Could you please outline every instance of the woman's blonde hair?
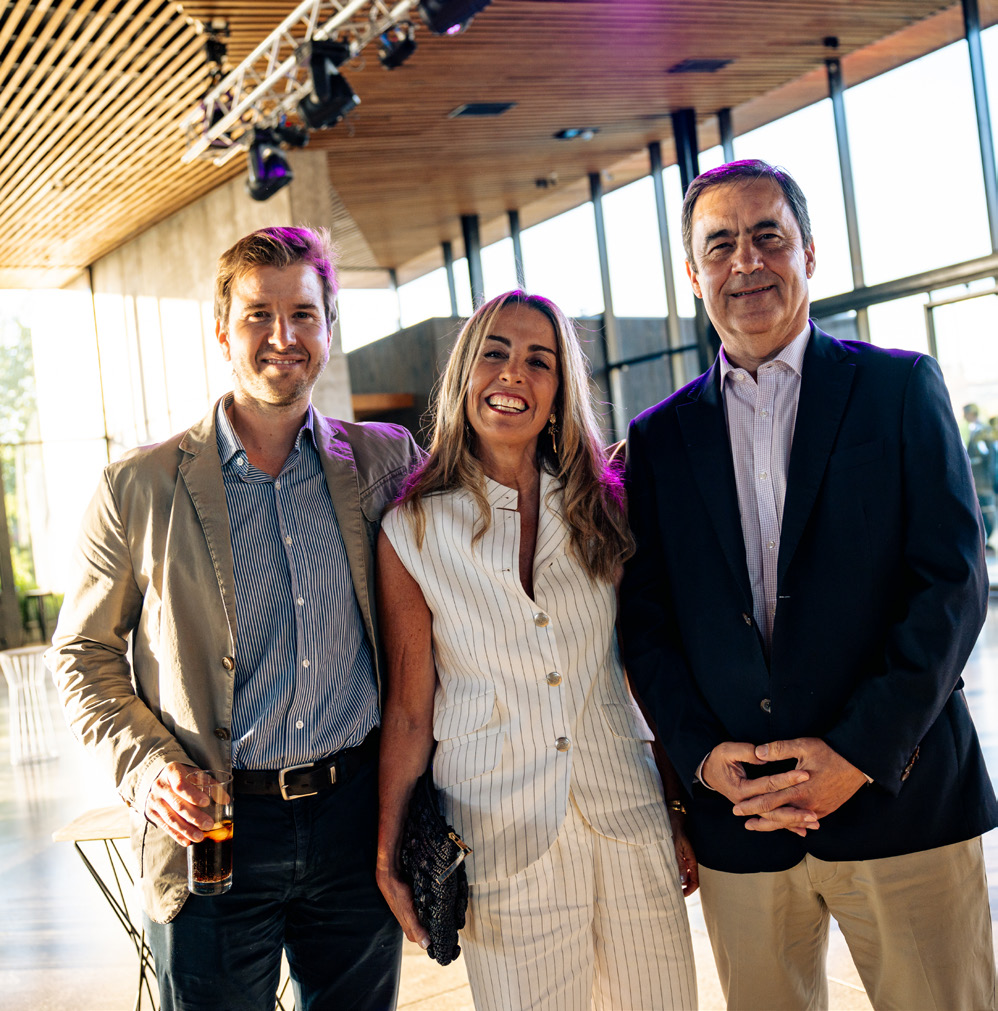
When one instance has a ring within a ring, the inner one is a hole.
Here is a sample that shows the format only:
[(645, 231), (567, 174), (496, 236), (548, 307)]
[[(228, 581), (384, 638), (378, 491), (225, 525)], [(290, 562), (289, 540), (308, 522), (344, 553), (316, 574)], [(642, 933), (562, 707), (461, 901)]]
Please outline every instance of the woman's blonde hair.
[(466, 403), (472, 372), (487, 336), (492, 333), (497, 315), (508, 307), (523, 307), (542, 313), (551, 323), (556, 341), (559, 384), (553, 409), (557, 419), (554, 440), (546, 428), (537, 439), (537, 465), (554, 475), (564, 492), (564, 515), (570, 529), (570, 549), (592, 578), (612, 581), (619, 565), (634, 552), (634, 543), (626, 523), (620, 468), (609, 462), (595, 414), (589, 383), (589, 368), (574, 327), (562, 311), (549, 299), (515, 290), (488, 300), (466, 321), (452, 349), (446, 369), (436, 385), (431, 410), (433, 432), (428, 457), (409, 478), (398, 500), (399, 507), (412, 518), (420, 549), (425, 533), (424, 496), (461, 487), (473, 495), (481, 512), (481, 524), (476, 528), (473, 544), (480, 540), (491, 523), (491, 512), (485, 492), (484, 472), (475, 454), (475, 433), (466, 420)]

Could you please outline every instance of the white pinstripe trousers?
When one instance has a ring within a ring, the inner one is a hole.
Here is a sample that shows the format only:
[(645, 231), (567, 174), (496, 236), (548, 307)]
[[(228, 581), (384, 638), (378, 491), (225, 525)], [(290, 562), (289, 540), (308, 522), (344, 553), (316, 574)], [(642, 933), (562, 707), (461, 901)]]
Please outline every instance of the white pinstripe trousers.
[(476, 1011), (686, 1011), (697, 1008), (697, 989), (690, 932), (671, 838), (640, 847), (605, 838), (589, 828), (573, 800), (552, 849), (517, 875), (499, 882), (472, 886), (466, 928), (460, 936)]

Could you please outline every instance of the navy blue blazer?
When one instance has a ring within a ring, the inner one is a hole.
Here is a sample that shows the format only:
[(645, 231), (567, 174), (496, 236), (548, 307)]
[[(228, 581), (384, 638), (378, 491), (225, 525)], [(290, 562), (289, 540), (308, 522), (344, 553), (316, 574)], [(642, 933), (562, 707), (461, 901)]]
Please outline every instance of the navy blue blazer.
[[(810, 852), (826, 860), (858, 860), (898, 855), (969, 839), (998, 824), (998, 808), (962, 688), (961, 673), (984, 621), (988, 591), (981, 522), (969, 465), (938, 365), (928, 356), (835, 339), (813, 326), (805, 357), (786, 491), (778, 564), (778, 601), (769, 659), (755, 622), (717, 364), (698, 379), (634, 420), (628, 433), (627, 474), (630, 519), (639, 549), (624, 571), (620, 616), (625, 662), (634, 689), (654, 717), (665, 748), (685, 783), (692, 784), (690, 830), (699, 860), (712, 869), (740, 872), (786, 869)], [(727, 799), (695, 783), (695, 770), (712, 747), (723, 741), (759, 743), (802, 736), (818, 736), (874, 780), (803, 839), (787, 831), (749, 833)]]

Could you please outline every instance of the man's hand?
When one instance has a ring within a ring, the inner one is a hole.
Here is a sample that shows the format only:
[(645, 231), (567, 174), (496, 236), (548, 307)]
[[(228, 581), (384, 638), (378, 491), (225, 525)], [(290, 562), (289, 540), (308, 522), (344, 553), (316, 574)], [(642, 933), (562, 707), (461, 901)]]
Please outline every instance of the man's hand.
[[(757, 747), (748, 743), (725, 742), (716, 746), (707, 757), (700, 772), (700, 778), (706, 785), (720, 793), (736, 804), (735, 813), (739, 814), (740, 805), (762, 797), (785, 796), (788, 791), (806, 783), (810, 772), (801, 768), (753, 779), (746, 776), (743, 763), (762, 766), (767, 760), (777, 761), (777, 755), (759, 756)], [(806, 834), (806, 828), (817, 827), (817, 818), (814, 812), (803, 806), (782, 811), (776, 816), (780, 821), (772, 827), (784, 827), (801, 835)], [(779, 801), (772, 808), (783, 808)]]
[(797, 760), (797, 771), (807, 771), (808, 779), (780, 791), (763, 793), (737, 801), (733, 814), (749, 817), (744, 826), (753, 831), (771, 831), (781, 828), (788, 828), (802, 835), (796, 826), (800, 826), (799, 815), (803, 810), (811, 813), (816, 819), (805, 827), (818, 828), (818, 820), (838, 809), (867, 782), (866, 776), (819, 738), (800, 738), (761, 745), (753, 751), (758, 761), (778, 761), (793, 758)]
[(197, 771), (196, 767), (174, 761), (164, 767), (150, 789), (144, 812), (147, 819), (163, 829), (183, 847), (204, 840), (204, 830), (212, 828), (213, 820), (199, 809), (208, 805), (210, 800), (207, 794), (190, 784), (185, 777), (191, 772)]

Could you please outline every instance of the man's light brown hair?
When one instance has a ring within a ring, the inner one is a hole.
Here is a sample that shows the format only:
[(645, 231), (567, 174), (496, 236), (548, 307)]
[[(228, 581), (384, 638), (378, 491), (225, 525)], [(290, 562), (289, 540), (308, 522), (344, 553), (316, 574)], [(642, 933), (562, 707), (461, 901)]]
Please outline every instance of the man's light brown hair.
[(227, 326), (231, 302), (231, 288), (235, 280), (249, 270), (258, 266), (270, 266), (282, 268), (305, 263), (314, 269), (322, 285), (325, 315), (330, 328), (336, 319), (336, 295), (339, 287), (334, 264), (335, 250), (326, 228), (268, 227), (251, 233), (238, 241), (220, 256), (215, 281), (214, 316), (223, 326)]

